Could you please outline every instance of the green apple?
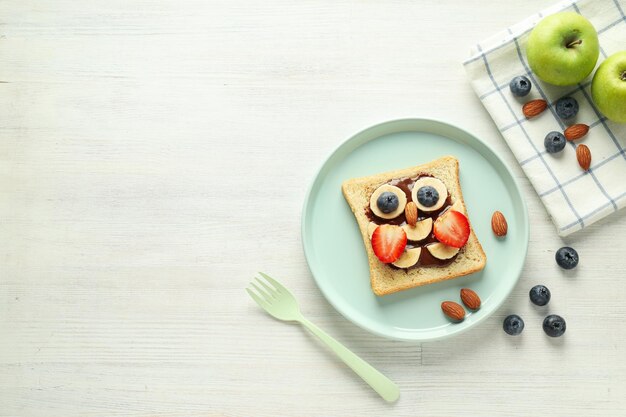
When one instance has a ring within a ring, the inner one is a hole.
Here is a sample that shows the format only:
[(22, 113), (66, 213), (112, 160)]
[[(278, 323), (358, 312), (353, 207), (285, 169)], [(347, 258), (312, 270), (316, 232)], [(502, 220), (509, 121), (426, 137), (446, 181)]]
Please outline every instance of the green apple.
[(600, 111), (610, 120), (621, 123), (626, 123), (626, 51), (622, 51), (614, 54), (607, 58), (598, 68), (593, 78), (591, 90), (593, 101)]
[(561, 12), (546, 17), (537, 24), (530, 34), (527, 43), (526, 50), (528, 62), (533, 72), (542, 80), (548, 83), (560, 86), (577, 84), (588, 76), (594, 68), (599, 55), (599, 45), (597, 33), (592, 24), (584, 17), (574, 12)]

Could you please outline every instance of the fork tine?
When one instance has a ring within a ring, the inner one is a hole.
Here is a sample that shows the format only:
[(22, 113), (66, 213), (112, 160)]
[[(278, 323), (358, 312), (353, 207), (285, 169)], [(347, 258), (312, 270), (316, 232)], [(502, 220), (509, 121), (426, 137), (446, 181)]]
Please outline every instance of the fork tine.
[(266, 274), (262, 272), (258, 272), (260, 275), (268, 281), (276, 288), (277, 292), (282, 293), (287, 291), (285, 287), (277, 281)]
[(246, 287), (246, 291), (257, 304), (264, 309), (265, 309), (269, 308), (269, 304), (260, 297), (253, 291)]
[(251, 282), (250, 285), (255, 288), (256, 292), (260, 294), (267, 303), (270, 304), (273, 298), (273, 297), (264, 290), (262, 289), (253, 282)]
[(255, 281), (261, 285), (269, 294), (272, 298), (276, 298), (277, 290), (272, 287), (262, 280), (258, 278), (255, 277)]

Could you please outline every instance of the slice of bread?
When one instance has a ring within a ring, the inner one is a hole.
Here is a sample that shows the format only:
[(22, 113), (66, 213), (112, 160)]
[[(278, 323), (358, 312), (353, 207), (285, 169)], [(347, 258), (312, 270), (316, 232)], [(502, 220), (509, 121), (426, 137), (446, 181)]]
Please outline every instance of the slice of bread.
[(368, 232), (369, 219), (368, 214), (371, 194), (381, 185), (395, 179), (425, 175), (434, 177), (445, 183), (454, 209), (464, 214), (469, 218), (463, 197), (459, 180), (459, 162), (455, 157), (446, 156), (422, 165), (383, 173), (366, 177), (351, 179), (343, 182), (342, 187), (343, 194), (356, 218), (365, 246), (369, 262), (371, 286), (375, 294), (381, 296), (415, 287), (455, 278), (477, 272), (483, 269), (486, 264), (486, 256), (479, 241), (470, 224), (470, 235), (468, 241), (460, 250), (452, 262), (443, 266), (417, 266), (407, 269), (398, 269), (382, 262), (374, 254)]

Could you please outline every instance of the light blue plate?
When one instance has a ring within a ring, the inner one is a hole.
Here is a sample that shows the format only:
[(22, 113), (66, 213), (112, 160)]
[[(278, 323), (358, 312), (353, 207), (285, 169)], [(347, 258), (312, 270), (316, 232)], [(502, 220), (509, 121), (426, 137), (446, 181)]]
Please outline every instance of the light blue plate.
[[(330, 303), (345, 317), (368, 331), (389, 338), (416, 341), (430, 341), (455, 335), (474, 326), (492, 314), (505, 300), (519, 278), (526, 256), (529, 237), (529, 226), (526, 206), (516, 182), (508, 169), (491, 148), (472, 135), (454, 126), (434, 120), (406, 119), (382, 123), (360, 132), (338, 147), (323, 164), (309, 190), (304, 205), (302, 220), (302, 239), (306, 259), (319, 288)], [(453, 155), (459, 159), (461, 183), (471, 223), (487, 255), (487, 267), (482, 271), (472, 275), (379, 297), (371, 291), (367, 257), (356, 221), (341, 192), (341, 184), (344, 180), (422, 164), (445, 155)], [(440, 308), (441, 301), (450, 300), (460, 302), (459, 290), (465, 286), (473, 289), (481, 296), (482, 306), (478, 312), (468, 314), (463, 322), (456, 324), (450, 322), (443, 314)], [(491, 230), (491, 215), (496, 210), (503, 212), (509, 224), (508, 235), (503, 239), (496, 238)]]

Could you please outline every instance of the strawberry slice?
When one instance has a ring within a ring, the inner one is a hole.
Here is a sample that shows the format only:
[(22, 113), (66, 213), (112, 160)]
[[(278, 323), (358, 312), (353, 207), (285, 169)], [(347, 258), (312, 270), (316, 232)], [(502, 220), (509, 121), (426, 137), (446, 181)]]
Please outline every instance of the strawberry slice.
[(384, 224), (377, 227), (373, 232), (371, 240), (373, 251), (382, 263), (392, 263), (399, 259), (405, 248), (407, 241), (407, 237), (405, 232), (401, 227), (394, 225)]
[(454, 210), (449, 210), (436, 220), (433, 227), (433, 232), (435, 236), (440, 242), (452, 247), (459, 248), (463, 247), (466, 243), (470, 234), (470, 226), (467, 217), (463, 214)]

